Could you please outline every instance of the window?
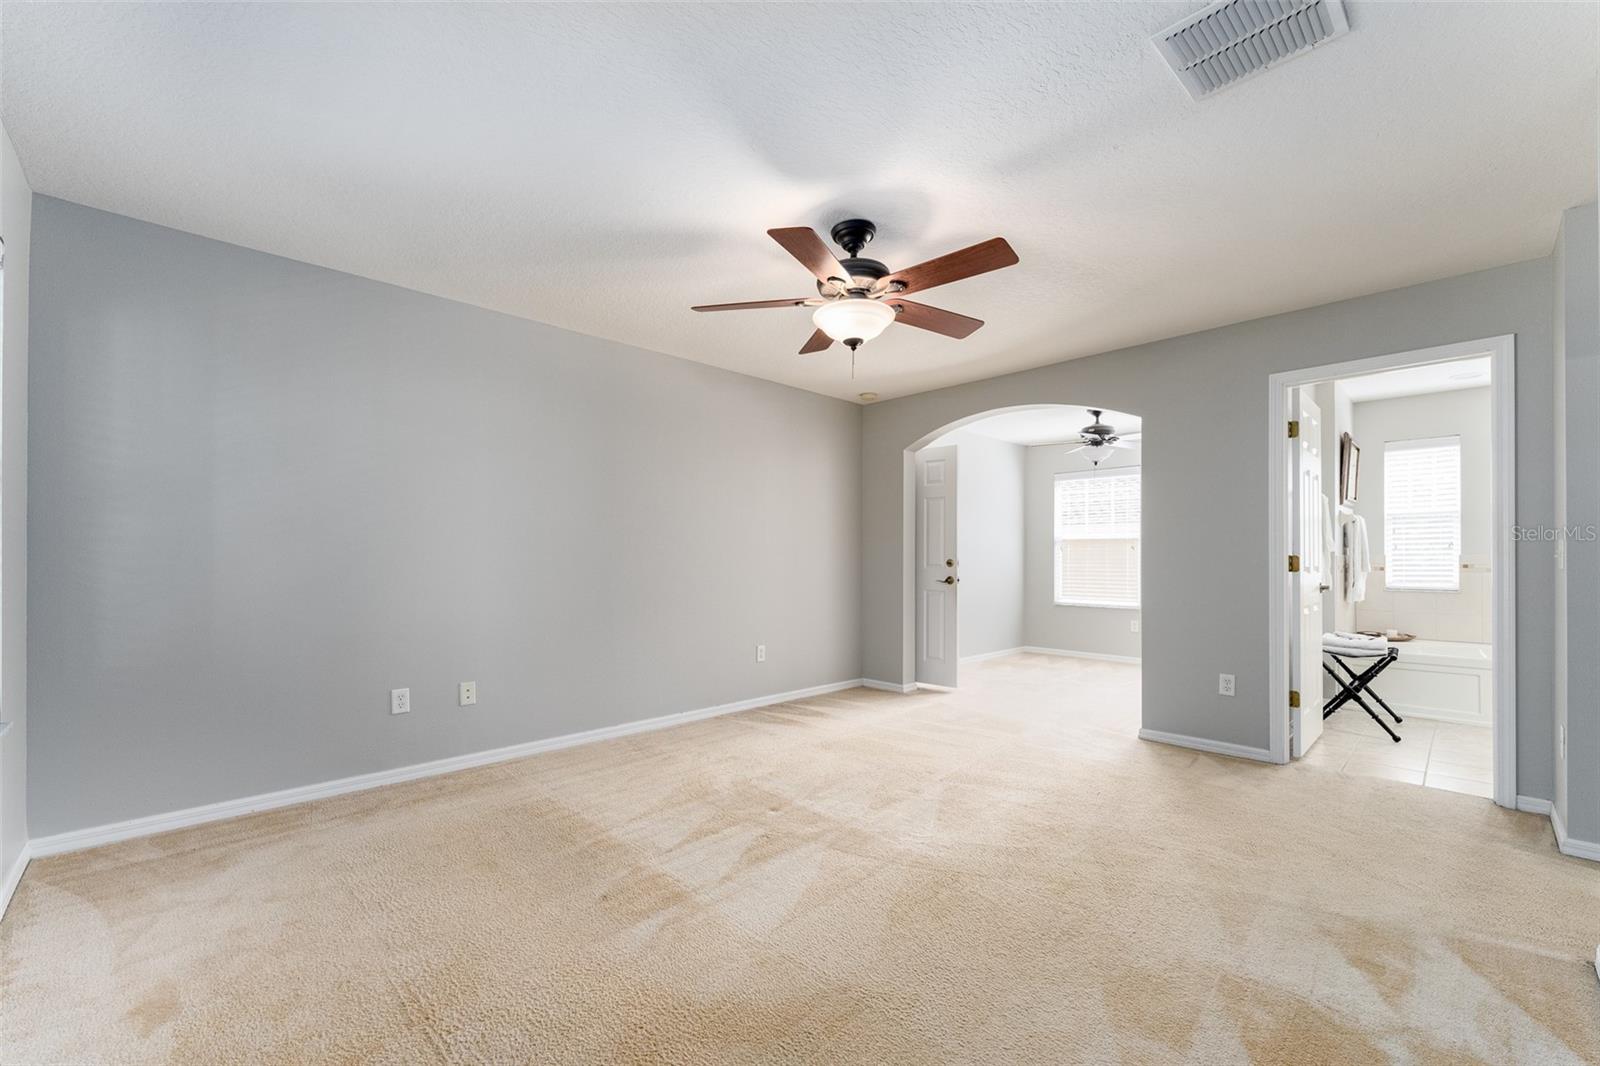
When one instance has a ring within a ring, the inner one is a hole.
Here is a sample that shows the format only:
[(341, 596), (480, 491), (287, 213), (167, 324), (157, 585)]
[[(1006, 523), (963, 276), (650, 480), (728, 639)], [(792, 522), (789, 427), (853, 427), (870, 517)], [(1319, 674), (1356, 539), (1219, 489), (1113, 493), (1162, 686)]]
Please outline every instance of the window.
[(1460, 436), (1449, 437), (1384, 443), (1384, 520), (1385, 588), (1401, 590), (1460, 590), (1461, 502)]
[(1134, 467), (1057, 475), (1055, 482), (1055, 604), (1137, 609), (1140, 599), (1140, 469)]

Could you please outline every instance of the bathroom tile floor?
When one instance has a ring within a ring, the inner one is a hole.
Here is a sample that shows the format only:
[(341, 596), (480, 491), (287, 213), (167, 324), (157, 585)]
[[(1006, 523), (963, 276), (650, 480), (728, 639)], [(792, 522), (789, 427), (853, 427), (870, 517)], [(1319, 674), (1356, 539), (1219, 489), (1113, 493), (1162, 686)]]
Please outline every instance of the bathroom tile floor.
[(1426, 720), (1412, 717), (1395, 727), (1403, 741), (1396, 745), (1361, 709), (1348, 704), (1325, 721), (1323, 734), (1305, 758), (1334, 767), (1345, 775), (1382, 778), (1489, 798), (1493, 798), (1492, 735), (1488, 727)]

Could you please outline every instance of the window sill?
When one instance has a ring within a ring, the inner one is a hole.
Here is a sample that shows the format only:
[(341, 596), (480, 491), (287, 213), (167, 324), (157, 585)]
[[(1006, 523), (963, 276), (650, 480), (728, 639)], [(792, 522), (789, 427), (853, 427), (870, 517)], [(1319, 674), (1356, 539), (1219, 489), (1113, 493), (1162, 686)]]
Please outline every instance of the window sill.
[(1140, 605), (1134, 604), (1083, 601), (1068, 601), (1054, 600), (1054, 606), (1124, 610), (1137, 611), (1141, 609)]

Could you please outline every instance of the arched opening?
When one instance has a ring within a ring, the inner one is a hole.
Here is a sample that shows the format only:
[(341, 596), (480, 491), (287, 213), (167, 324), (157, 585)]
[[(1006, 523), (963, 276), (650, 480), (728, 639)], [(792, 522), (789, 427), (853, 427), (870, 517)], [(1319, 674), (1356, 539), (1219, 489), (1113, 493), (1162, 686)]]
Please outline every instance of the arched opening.
[(1081, 708), (1083, 716), (1132, 734), (1139, 726), (1140, 609), (1141, 419), (1132, 413), (1089, 405), (1041, 404), (982, 411), (954, 421), (921, 436), (908, 448), (906, 572), (906, 604), (913, 680), (917, 686), (942, 689), (1014, 684), (1050, 700), (1065, 690), (1098, 694)]

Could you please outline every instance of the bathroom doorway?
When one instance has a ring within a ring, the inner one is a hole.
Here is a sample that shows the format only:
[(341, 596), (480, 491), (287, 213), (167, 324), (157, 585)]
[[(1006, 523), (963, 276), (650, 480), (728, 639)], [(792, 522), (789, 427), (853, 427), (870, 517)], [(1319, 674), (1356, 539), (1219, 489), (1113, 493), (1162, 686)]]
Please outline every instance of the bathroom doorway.
[(1271, 732), (1273, 754), (1351, 776), (1386, 779), (1493, 799), (1504, 806), (1515, 807), (1514, 473), (1513, 338), (1502, 337), (1272, 376), (1271, 635), (1272, 691), (1288, 694)]

